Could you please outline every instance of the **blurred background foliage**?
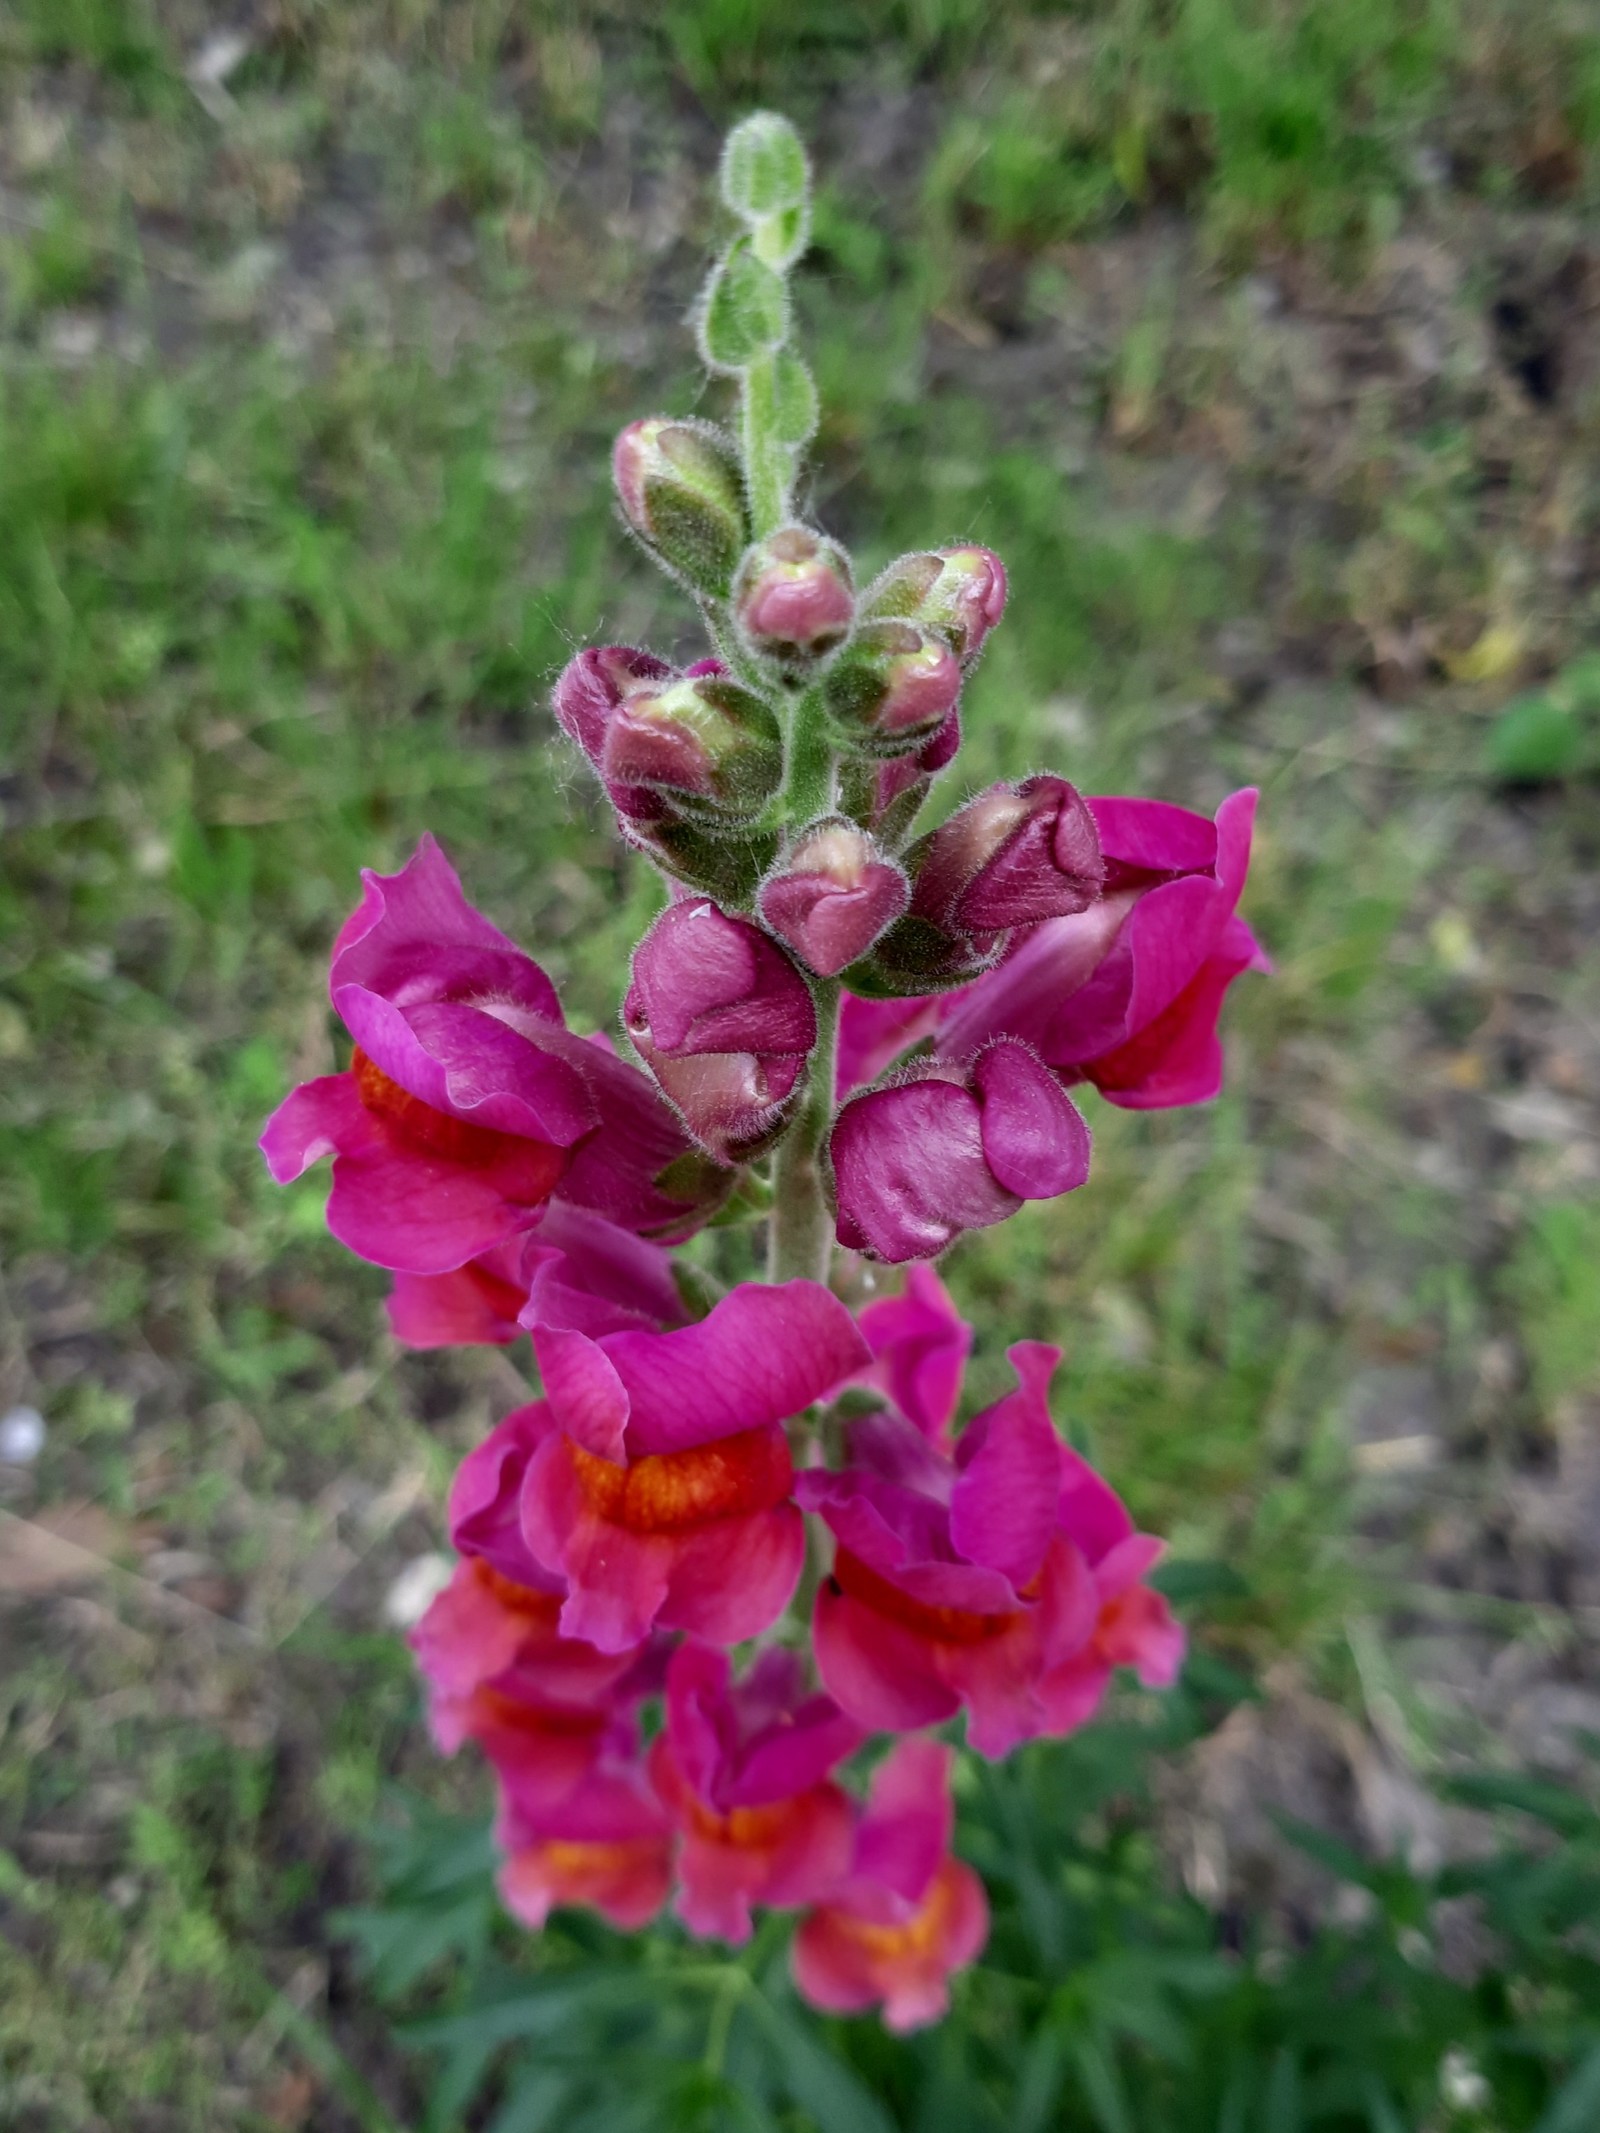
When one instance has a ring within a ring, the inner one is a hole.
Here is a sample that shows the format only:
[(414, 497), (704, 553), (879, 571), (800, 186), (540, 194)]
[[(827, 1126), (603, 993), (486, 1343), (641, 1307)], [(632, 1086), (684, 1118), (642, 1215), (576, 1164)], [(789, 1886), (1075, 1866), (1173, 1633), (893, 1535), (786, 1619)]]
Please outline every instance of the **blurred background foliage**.
[[(43, 1452), (0, 1467), (0, 2124), (21, 2129), (672, 2126), (1326, 2129), (1585, 2128), (1600, 2120), (1593, 1934), (1600, 1499), (1600, 867), (1594, 817), (1600, 564), (1600, 32), (1586, 0), (672, 0), (658, 8), (561, 0), (10, 0), (0, 11), (0, 1404), (44, 1416)], [(1265, 830), (1248, 906), (1278, 965), (1229, 1004), (1230, 1093), (1209, 1112), (1137, 1119), (1097, 1107), (1094, 1181), (955, 1254), (950, 1278), (982, 1328), (972, 1400), (999, 1389), (1005, 1340), (1043, 1334), (1069, 1349), (1060, 1419), (1160, 1531), (1199, 1655), (1183, 1696), (999, 1773), (964, 1768), (966, 1840), (997, 1896), (995, 1948), (944, 2030), (908, 2046), (798, 2013), (768, 1943), (737, 1963), (660, 1938), (624, 1949), (570, 1921), (536, 1951), (495, 1927), (484, 1878), (481, 1774), (434, 1762), (392, 1616), (434, 1550), (452, 1463), (514, 1399), (526, 1357), (397, 1358), (381, 1326), (382, 1280), (325, 1239), (319, 1180), (274, 1193), (252, 1142), (285, 1084), (333, 1062), (323, 959), (363, 864), (392, 866), (433, 827), (484, 907), (546, 961), (581, 1028), (607, 1022), (648, 895), (552, 733), (547, 681), (586, 636), (686, 646), (692, 620), (628, 550), (602, 479), (615, 428), (641, 411), (712, 409), (682, 322), (715, 226), (708, 178), (721, 128), (757, 99), (787, 109), (814, 143), (822, 194), (799, 295), (826, 403), (812, 505), (872, 566), (907, 544), (976, 536), (1005, 554), (1014, 601), (972, 691), (970, 781), (1039, 768), (1210, 808), (1231, 784), (1262, 784)]]

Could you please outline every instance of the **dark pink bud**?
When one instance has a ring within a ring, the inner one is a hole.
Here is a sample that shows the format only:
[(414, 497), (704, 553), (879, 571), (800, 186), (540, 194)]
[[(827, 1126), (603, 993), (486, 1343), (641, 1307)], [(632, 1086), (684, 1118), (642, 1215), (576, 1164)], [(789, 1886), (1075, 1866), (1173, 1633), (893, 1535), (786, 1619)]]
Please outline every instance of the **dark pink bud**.
[(989, 632), (1001, 620), (1007, 597), (1007, 575), (999, 557), (985, 548), (970, 546), (906, 555), (890, 565), (863, 596), (862, 611), (867, 618), (903, 618), (939, 632), (965, 668), (974, 662)]
[(757, 813), (782, 781), (783, 761), (781, 733), (774, 713), (759, 697), (720, 674), (678, 678), (633, 689), (619, 699), (605, 728), (599, 766), (608, 788), (643, 786), (666, 792), (694, 812), (745, 819)]
[(992, 1044), (965, 1070), (936, 1061), (915, 1075), (853, 1097), (837, 1114), (830, 1145), (837, 1197), (839, 1243), (889, 1262), (933, 1258), (966, 1230), (992, 1225), (1016, 1212), (1024, 1200), (1053, 1198), (1082, 1184), (1089, 1174), (1089, 1130), (1057, 1080), (1030, 1047), (1009, 1038)]
[(748, 1160), (779, 1132), (800, 1092), (817, 1035), (814, 1003), (806, 983), (781, 947), (758, 928), (722, 913), (708, 898), (694, 898), (669, 906), (634, 953), (633, 978), (624, 1007), (625, 1028), (641, 1055), (700, 1143), (722, 1161)]
[(1105, 869), (1095, 824), (1086, 802), (1065, 779), (1041, 775), (1016, 785), (997, 785), (964, 806), (906, 855), (914, 881), (913, 912), (951, 932), (984, 935), (1084, 911), (1099, 895)]
[(617, 438), (613, 453), (613, 472), (619, 500), (629, 524), (667, 569), (706, 597), (725, 600), (739, 558), (749, 538), (742, 472), (732, 440), (708, 423), (653, 417), (631, 423)]
[(843, 550), (801, 525), (785, 527), (751, 549), (741, 563), (732, 592), (736, 619), (752, 648), (787, 665), (799, 665), (821, 656), (842, 642), (853, 621), (855, 604), (849, 562)]
[(881, 855), (872, 838), (852, 822), (834, 816), (805, 829), (789, 853), (781, 871), (768, 878), (758, 893), (757, 908), (762, 919), (816, 975), (834, 976), (865, 954), (886, 928), (905, 912), (910, 894), (904, 870)]
[(863, 625), (826, 676), (825, 694), (828, 710), (851, 744), (866, 753), (890, 756), (913, 752), (943, 725), (959, 697), (961, 671), (957, 658), (943, 638), (908, 621), (884, 620)]
[(607, 729), (620, 704), (630, 695), (649, 690), (673, 679), (674, 670), (665, 662), (642, 650), (623, 645), (586, 648), (571, 660), (557, 681), (552, 703), (557, 722), (596, 768), (600, 768)]

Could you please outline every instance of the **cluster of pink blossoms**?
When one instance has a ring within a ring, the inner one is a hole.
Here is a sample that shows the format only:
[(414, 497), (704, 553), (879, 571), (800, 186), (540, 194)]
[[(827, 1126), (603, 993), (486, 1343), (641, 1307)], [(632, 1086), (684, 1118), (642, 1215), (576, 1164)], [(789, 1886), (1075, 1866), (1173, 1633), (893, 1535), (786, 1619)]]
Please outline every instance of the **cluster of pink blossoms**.
[[(595, 769), (624, 836), (665, 876), (669, 899), (634, 954), (617, 1036), (574, 1034), (541, 967), (475, 909), (431, 837), (397, 875), (371, 875), (332, 952), (331, 1000), (352, 1041), (348, 1067), (292, 1091), (261, 1144), (279, 1181), (331, 1154), (330, 1229), (392, 1277), (390, 1322), (408, 1346), (531, 1341), (543, 1394), (509, 1415), (462, 1463), (449, 1504), (457, 1571), (413, 1634), (441, 1749), (475, 1741), (496, 1774), (504, 1902), (533, 1928), (564, 1903), (636, 1929), (671, 1901), (690, 1932), (744, 1942), (756, 1904), (798, 1910), (793, 1975), (819, 2008), (881, 2008), (897, 2029), (934, 2019), (988, 1930), (983, 1884), (952, 1852), (951, 1749), (924, 1731), (963, 1718), (968, 1746), (988, 1758), (1086, 1723), (1118, 1666), (1159, 1687), (1180, 1667), (1184, 1635), (1146, 1577), (1161, 1550), (1050, 1421), (1054, 1346), (1013, 1346), (1014, 1389), (953, 1432), (971, 1335), (930, 1266), (912, 1265), (902, 1293), (848, 1309), (854, 1259), (912, 1263), (1088, 1177), (1091, 1139), (1070, 1087), (1137, 1109), (1205, 1101), (1221, 1084), (1217, 1015), (1230, 982), (1265, 959), (1240, 917), (1255, 795), (1235, 793), (1212, 820), (1158, 801), (1086, 797), (1054, 774), (991, 787), (916, 837), (921, 802), (959, 750), (961, 688), (1007, 600), (1000, 559), (971, 545), (902, 556), (860, 593), (845, 552), (791, 515), (800, 367), (770, 296), (797, 241), (794, 136), (766, 118), (738, 129), (723, 167), (724, 199), (747, 226), (717, 268), (701, 314), (705, 354), (743, 393), (742, 437), (666, 417), (630, 425), (615, 449), (616, 492), (631, 530), (698, 599), (715, 654), (683, 671), (626, 646), (582, 651), (555, 685), (555, 718)], [(673, 1251), (714, 1220), (766, 1220), (770, 1279), (716, 1292)], [(881, 1735), (901, 1735), (862, 1790), (841, 1773)]]

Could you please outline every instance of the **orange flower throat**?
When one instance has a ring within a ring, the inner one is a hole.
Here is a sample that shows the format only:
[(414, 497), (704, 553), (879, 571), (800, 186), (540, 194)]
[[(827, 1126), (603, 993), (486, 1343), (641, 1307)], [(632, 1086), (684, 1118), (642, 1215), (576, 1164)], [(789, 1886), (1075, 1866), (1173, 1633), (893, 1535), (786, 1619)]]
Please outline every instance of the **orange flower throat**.
[(606, 1460), (569, 1441), (575, 1475), (585, 1500), (602, 1519), (638, 1534), (668, 1534), (686, 1531), (718, 1519), (752, 1514), (774, 1508), (787, 1499), (793, 1478), (789, 1446), (781, 1427), (758, 1428), (678, 1452), (644, 1455), (623, 1465)]
[(1019, 1617), (1018, 1610), (986, 1613), (924, 1603), (913, 1598), (843, 1547), (837, 1550), (833, 1572), (834, 1582), (846, 1593), (873, 1610), (936, 1642), (961, 1645), (980, 1643), (1004, 1634)]

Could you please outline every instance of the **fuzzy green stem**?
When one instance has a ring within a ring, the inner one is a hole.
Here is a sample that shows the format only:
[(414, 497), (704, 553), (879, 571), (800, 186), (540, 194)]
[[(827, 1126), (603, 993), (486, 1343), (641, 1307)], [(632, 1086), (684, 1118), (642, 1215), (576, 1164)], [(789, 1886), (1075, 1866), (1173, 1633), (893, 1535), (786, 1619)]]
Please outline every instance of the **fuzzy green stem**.
[(756, 540), (764, 539), (784, 523), (787, 513), (791, 453), (777, 432), (777, 353), (769, 351), (754, 358), (742, 375), (742, 442), (752, 533)]
[(795, 700), (790, 713), (783, 809), (784, 821), (795, 830), (833, 810), (836, 803), (836, 757), (819, 688), (811, 688)]
[(776, 1283), (799, 1277), (826, 1282), (830, 1268), (834, 1226), (824, 1193), (821, 1166), (823, 1147), (832, 1117), (840, 998), (838, 983), (824, 980), (815, 986), (819, 1038), (810, 1063), (810, 1079), (804, 1103), (778, 1148), (773, 1163), (773, 1205), (768, 1227), (768, 1280)]

